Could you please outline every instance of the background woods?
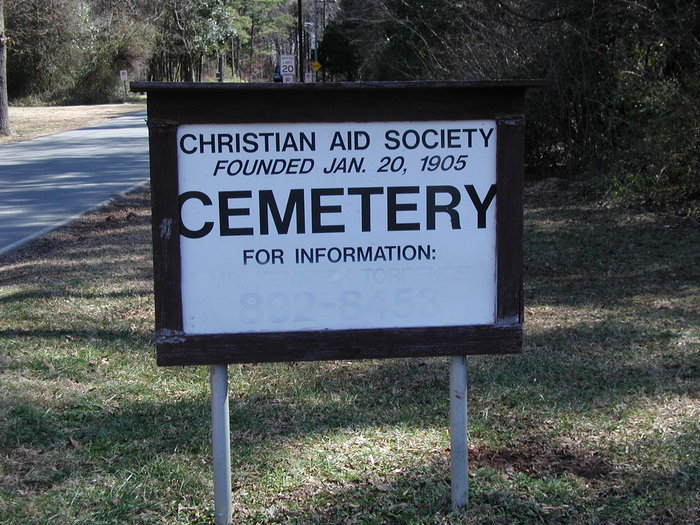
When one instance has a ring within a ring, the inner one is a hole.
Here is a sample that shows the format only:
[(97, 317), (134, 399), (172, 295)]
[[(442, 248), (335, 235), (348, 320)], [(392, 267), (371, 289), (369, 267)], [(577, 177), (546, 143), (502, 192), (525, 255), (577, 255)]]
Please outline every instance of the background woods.
[(632, 1), (560, 0), (516, 0), (457, 2), (445, 0), (344, 0), (321, 45), (322, 61), (334, 78), (356, 80), (468, 79), (489, 78), (544, 78), (548, 87), (529, 93), (528, 166), (530, 175), (585, 178), (592, 188), (652, 206), (697, 214), (700, 195), (700, 12), (694, 2), (683, 0)]
[(56, 102), (104, 102), (118, 94), (118, 70), (127, 69), (131, 78), (161, 81), (199, 81), (212, 79), (221, 57), (231, 79), (238, 81), (254, 81), (271, 80), (277, 55), (281, 52), (295, 52), (295, 13), (297, 2), (290, 0), (93, 0), (6, 0), (6, 20), (12, 44), (9, 49), (9, 94), (11, 99), (35, 98)]
[[(510, 78), (546, 78), (547, 88), (530, 93), (528, 134), (528, 176), (585, 179), (588, 188), (649, 206), (689, 214), (699, 214), (700, 170), (700, 12), (691, 0), (555, 0), (447, 1), (443, 0), (113, 0), (4, 0), (7, 56), (7, 89), (11, 101), (62, 103), (105, 102), (119, 97), (118, 70), (128, 69), (130, 78), (159, 81), (212, 81), (220, 68), (226, 81), (271, 81), (281, 53), (297, 54), (300, 48), (307, 64), (314, 60), (314, 20), (318, 28), (318, 57), (323, 66), (316, 79), (330, 81)], [(297, 24), (301, 4), (303, 32), (300, 46)]]

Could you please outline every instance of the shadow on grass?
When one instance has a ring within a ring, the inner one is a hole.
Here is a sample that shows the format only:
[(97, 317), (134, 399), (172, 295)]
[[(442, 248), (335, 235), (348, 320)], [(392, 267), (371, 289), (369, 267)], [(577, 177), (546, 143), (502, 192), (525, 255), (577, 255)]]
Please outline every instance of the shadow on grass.
[(0, 298), (0, 305), (6, 305), (10, 307), (14, 304), (20, 304), (27, 300), (60, 299), (74, 298), (90, 300), (107, 299), (118, 299), (139, 297), (148, 298), (152, 297), (152, 290), (133, 290), (102, 292), (98, 293), (90, 292), (82, 292), (77, 290), (37, 288), (33, 290), (24, 290), (20, 292), (6, 294)]
[[(692, 350), (683, 353), (674, 343), (676, 339), (672, 332), (639, 327), (622, 329), (615, 322), (608, 325), (582, 324), (567, 331), (557, 330), (541, 333), (530, 339), (531, 348), (526, 354), (499, 357), (479, 356), (470, 358), (469, 396), (473, 423), (483, 426), (508, 425), (507, 418), (533, 407), (544, 414), (617, 412), (619, 404), (626, 403), (632, 409), (636, 400), (661, 393), (682, 393), (691, 391), (700, 371)], [(244, 428), (242, 432), (254, 440), (264, 438), (274, 429), (273, 435), (314, 434), (330, 428), (353, 428), (368, 425), (397, 425), (414, 428), (446, 427), (449, 373), (447, 358), (424, 358), (341, 363), (337, 362), (231, 366), (231, 418)], [(2, 336), (20, 346), (23, 341), (41, 341), (43, 345), (57, 345), (68, 339), (77, 348), (91, 348), (101, 356), (132, 355), (134, 359), (153, 359), (153, 342), (149, 331), (130, 328), (106, 330), (97, 326), (78, 329), (4, 330)], [(89, 380), (90, 368), (80, 356), (49, 357), (50, 370), (44, 358), (25, 354), (14, 358), (5, 367), (13, 369), (30, 368), (50, 379), (58, 377), (55, 370), (64, 371), (73, 381)], [(505, 432), (537, 432), (524, 423), (500, 429)], [(236, 391), (236, 381), (258, 383), (240, 392)], [(639, 355), (639, 347), (653, 347), (657, 351)], [(493, 419), (503, 413), (503, 422)], [(155, 373), (167, 375), (167, 368)]]
[(697, 284), (700, 280), (700, 222), (696, 219), (641, 213), (620, 208), (608, 209), (590, 204), (575, 204), (575, 194), (550, 195), (551, 200), (543, 203), (542, 196), (531, 198), (531, 208), (526, 208), (525, 253), (526, 279), (526, 302), (555, 305), (592, 305), (607, 306), (618, 301), (645, 294), (658, 295), (672, 294), (686, 286), (694, 288), (697, 295)]
[[(3, 330), (2, 336), (11, 339), (19, 340), (24, 339), (46, 339), (48, 343), (56, 343), (62, 340), (69, 339), (78, 343), (81, 341), (88, 344), (93, 344), (98, 341), (123, 342), (123, 352), (133, 352), (137, 354), (145, 351), (154, 352), (154, 348), (141, 348), (134, 346), (134, 341), (141, 341), (145, 339), (152, 342), (152, 334), (145, 332), (139, 332), (132, 329), (113, 330), (95, 329), (86, 328), (81, 330), (65, 329), (58, 329), (52, 330), (48, 329), (30, 330)], [(57, 358), (55, 362), (60, 365), (60, 358)]]
[(252, 523), (261, 518), (266, 522), (337, 524), (353, 522), (366, 523), (384, 523), (433, 522), (494, 524), (511, 523), (594, 523), (607, 521), (633, 523), (693, 523), (697, 513), (698, 465), (693, 464), (670, 470), (639, 470), (635, 467), (621, 468), (599, 456), (599, 451), (583, 448), (561, 447), (552, 444), (537, 442), (526, 444), (520, 443), (498, 450), (470, 449), (470, 503), (468, 508), (451, 516), (450, 503), (449, 459), (447, 453), (429, 455), (405, 468), (374, 478), (355, 479), (351, 482), (326, 482), (320, 492), (307, 489), (311, 496), (301, 510), (285, 511), (284, 502), (251, 516)]

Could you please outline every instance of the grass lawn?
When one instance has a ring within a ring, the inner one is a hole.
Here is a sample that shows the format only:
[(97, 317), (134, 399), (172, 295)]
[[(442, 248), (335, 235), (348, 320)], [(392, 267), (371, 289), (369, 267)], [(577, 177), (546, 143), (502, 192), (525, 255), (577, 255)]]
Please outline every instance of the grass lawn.
[[(612, 205), (590, 204), (559, 184), (541, 183), (529, 186), (526, 197), (526, 335), (523, 355), (469, 358), (470, 507), (458, 514), (450, 511), (447, 358), (230, 366), (234, 523), (401, 523), (488, 524), (521, 523), (606, 524), (697, 523), (700, 507), (700, 225), (698, 220), (632, 211)], [(212, 524), (213, 511), (207, 367), (157, 368), (154, 358), (149, 210), (147, 192), (136, 192), (0, 260), (0, 524)]]

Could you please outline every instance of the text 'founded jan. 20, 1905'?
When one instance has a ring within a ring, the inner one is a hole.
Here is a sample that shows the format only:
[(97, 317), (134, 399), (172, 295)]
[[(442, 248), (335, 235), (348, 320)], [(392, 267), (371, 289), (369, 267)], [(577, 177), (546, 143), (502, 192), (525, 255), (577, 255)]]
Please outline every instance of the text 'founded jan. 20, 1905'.
[(203, 125), (180, 125), (177, 136), (179, 183), (183, 319), (184, 333), (201, 334), (492, 324), (495, 320), (496, 282), (496, 121), (467, 121)]

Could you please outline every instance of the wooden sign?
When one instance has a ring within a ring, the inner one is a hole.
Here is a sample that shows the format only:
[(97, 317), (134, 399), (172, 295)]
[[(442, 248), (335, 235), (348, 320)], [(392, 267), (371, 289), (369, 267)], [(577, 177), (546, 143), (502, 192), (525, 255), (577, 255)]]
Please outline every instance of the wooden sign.
[(522, 335), (522, 223), (523, 105), (527, 82), (420, 82), (414, 83), (281, 85), (133, 83), (132, 90), (147, 92), (150, 135), (156, 313), (157, 360), (160, 365), (219, 364), (249, 362), (508, 353), (520, 351)]

